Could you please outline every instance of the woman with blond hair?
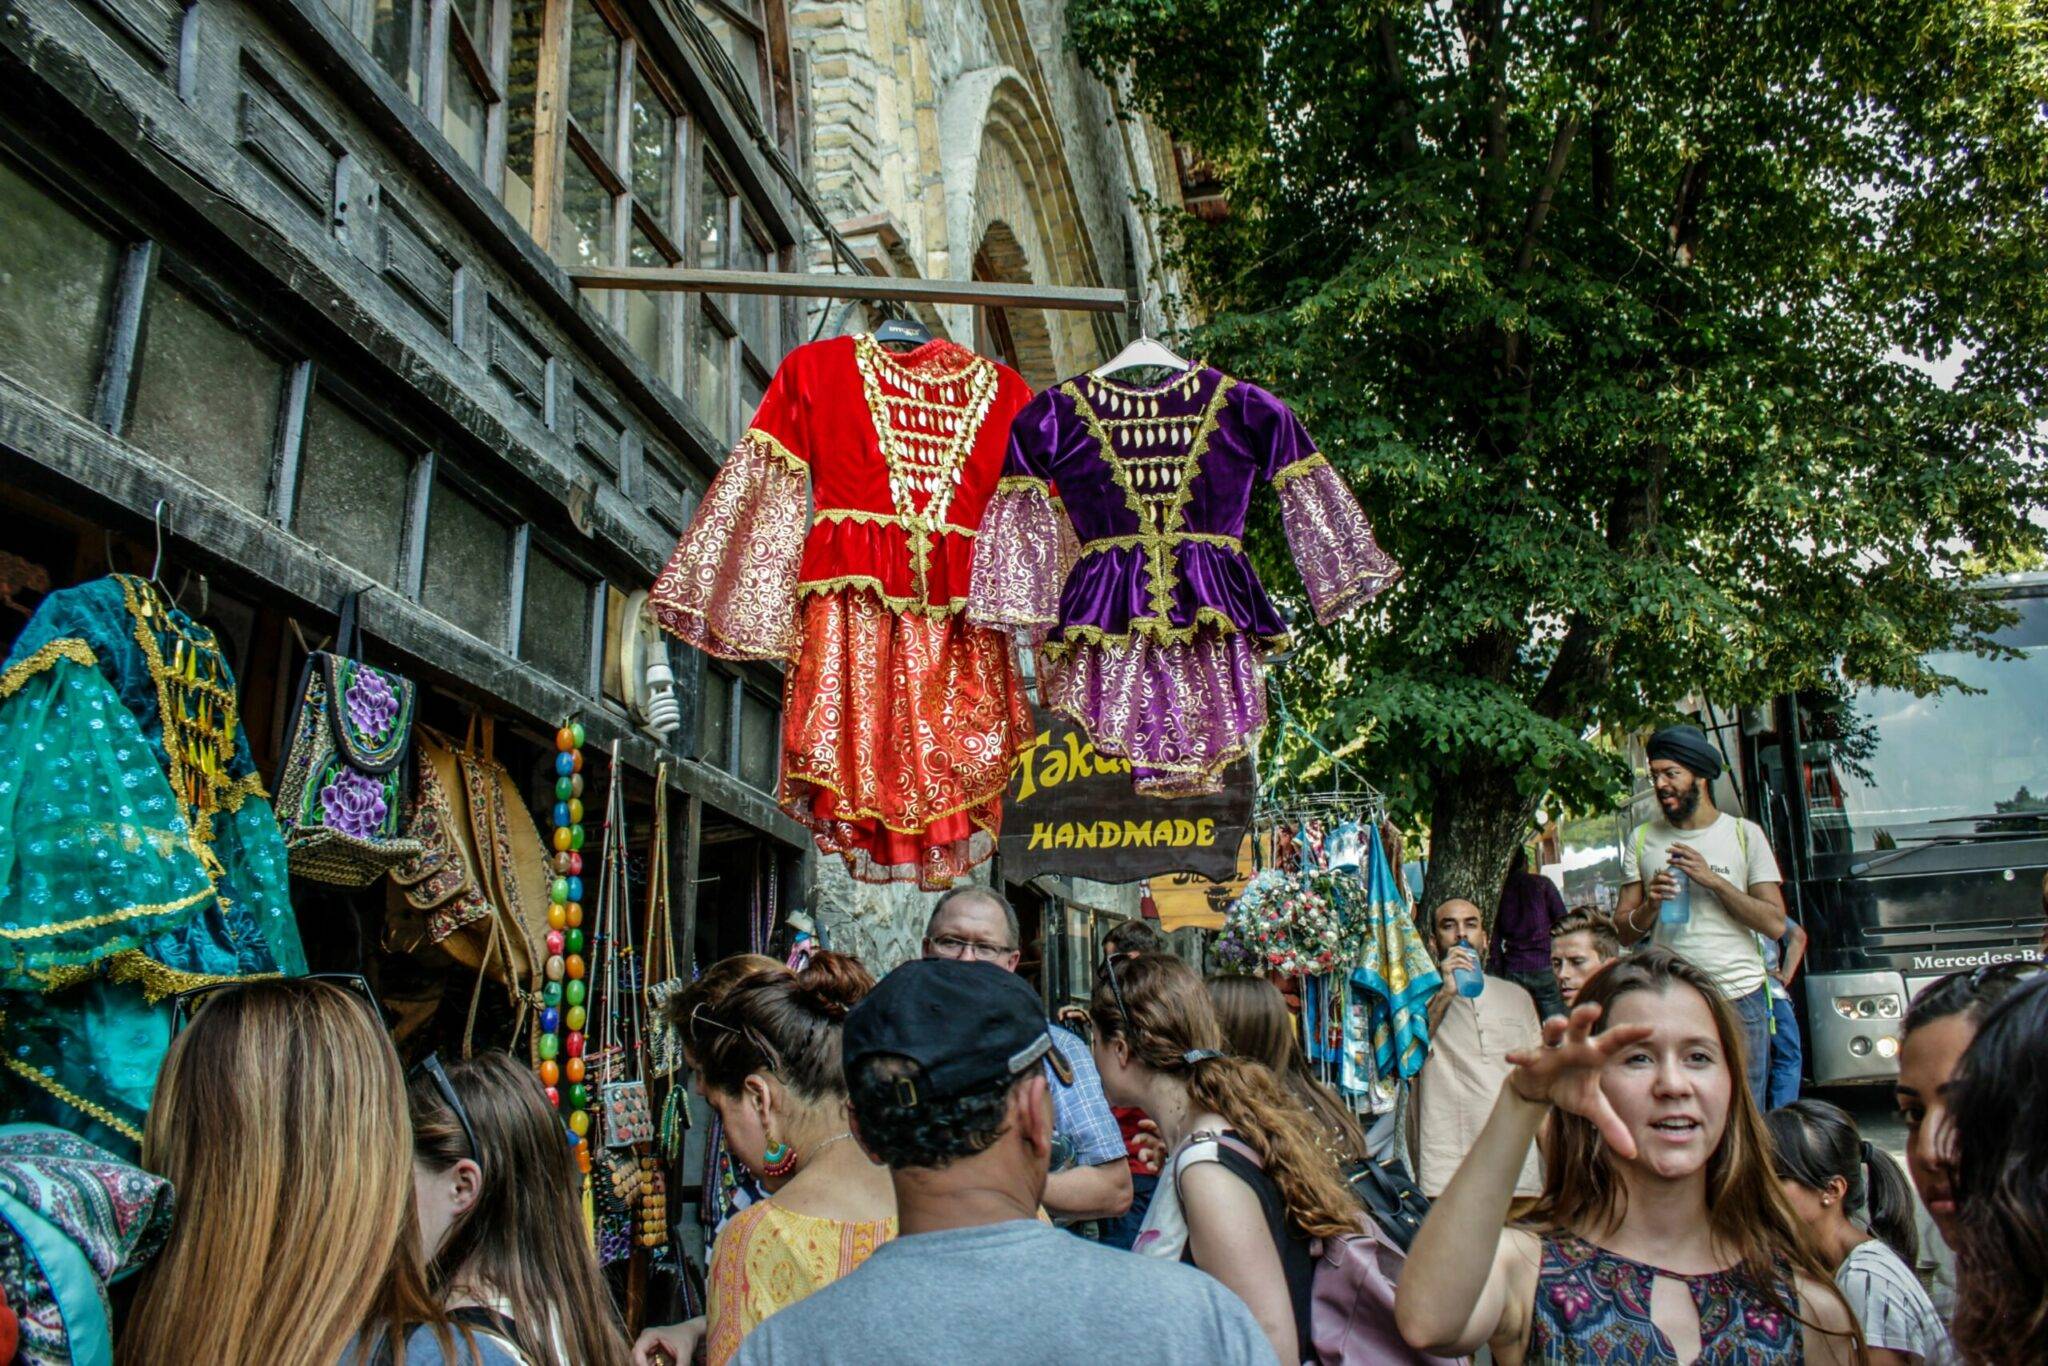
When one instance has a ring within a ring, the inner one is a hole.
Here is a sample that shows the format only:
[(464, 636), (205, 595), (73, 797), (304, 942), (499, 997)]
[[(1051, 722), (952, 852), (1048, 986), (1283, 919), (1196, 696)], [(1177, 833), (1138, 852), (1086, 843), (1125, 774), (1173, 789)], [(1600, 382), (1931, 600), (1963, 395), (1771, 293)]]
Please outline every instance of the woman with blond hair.
[[(1700, 970), (1667, 949), (1651, 948), (1607, 965), (1584, 985), (1571, 1015), (1544, 1022), (1543, 1046), (1507, 1056), (1513, 1069), (1480, 1135), (1425, 1221), (1402, 1272), (1395, 1312), (1403, 1337), (1418, 1349), (1454, 1356), (1488, 1345), (1500, 1366), (1579, 1362), (1596, 1347), (1602, 1359), (1656, 1366), (1783, 1366), (1860, 1361), (1863, 1345), (1850, 1309), (1805, 1240), (1773, 1169), (1769, 1139), (1745, 1076), (1742, 1028), (1732, 1007)], [(1544, 1188), (1526, 1223), (1506, 1226), (1516, 1178), (1539, 1129), (1544, 1129)]]
[(629, 1356), (625, 1338), (584, 1227), (579, 1195), (581, 1183), (563, 1123), (531, 1069), (503, 1053), (443, 1064), (433, 1056), (413, 1071), (408, 1091), (422, 1240), (431, 1287), (452, 1317), (514, 1346), (529, 1366), (623, 1366)]
[(143, 1139), (142, 1164), (173, 1183), (177, 1213), (167, 1245), (143, 1275), (116, 1356), (123, 1366), (296, 1366), (388, 1362), (396, 1366), (512, 1366), (512, 1356), (450, 1323), (428, 1292), (416, 1219), (411, 1136), (404, 1077), (366, 984), (354, 977), (345, 986), (311, 978), (238, 982), (179, 998), (177, 1014), (194, 1013), (170, 1045), (157, 1081)]
[(1265, 1065), (1316, 1121), (1323, 1150), (1342, 1172), (1367, 1157), (1367, 1139), (1356, 1117), (1327, 1085), (1318, 1080), (1311, 1070), (1297, 1037), (1295, 1020), (1278, 988), (1268, 978), (1243, 975), (1219, 975), (1208, 978), (1207, 989), (1224, 1036), (1226, 1052)]
[(1111, 955), (1100, 965), (1089, 1008), (1095, 1059), (1111, 1104), (1138, 1106), (1156, 1122), (1169, 1150), (1160, 1185), (1134, 1247), (1140, 1254), (1178, 1258), (1213, 1275), (1246, 1303), (1283, 1364), (1314, 1359), (1309, 1320), (1315, 1239), (1358, 1233), (1359, 1210), (1322, 1145), (1322, 1127), (1265, 1065), (1226, 1054), (1224, 1035), (1201, 977), (1178, 958), (1163, 954)]

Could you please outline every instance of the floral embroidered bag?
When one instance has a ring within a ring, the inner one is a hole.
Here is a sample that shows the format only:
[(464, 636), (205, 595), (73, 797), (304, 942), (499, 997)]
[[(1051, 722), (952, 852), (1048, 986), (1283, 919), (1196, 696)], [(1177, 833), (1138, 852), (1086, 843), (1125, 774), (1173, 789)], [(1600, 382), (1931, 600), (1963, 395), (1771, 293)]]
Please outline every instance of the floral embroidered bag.
[(345, 885), (366, 885), (423, 852), (418, 840), (402, 837), (415, 704), (415, 685), (402, 676), (361, 663), (362, 644), (358, 618), (359, 593), (344, 598), (334, 648), (309, 653), (290, 729), (292, 740), (276, 784), (277, 806), (293, 873), (310, 879)]

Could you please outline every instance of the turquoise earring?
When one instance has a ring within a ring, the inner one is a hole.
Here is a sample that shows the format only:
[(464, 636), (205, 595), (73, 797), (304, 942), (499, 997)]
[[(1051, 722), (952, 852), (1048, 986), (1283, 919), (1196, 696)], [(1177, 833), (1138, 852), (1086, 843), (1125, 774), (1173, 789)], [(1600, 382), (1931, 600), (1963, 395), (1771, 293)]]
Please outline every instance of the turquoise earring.
[(778, 1141), (770, 1145), (764, 1154), (763, 1176), (774, 1179), (782, 1179), (794, 1173), (797, 1165), (794, 1153), (786, 1144)]

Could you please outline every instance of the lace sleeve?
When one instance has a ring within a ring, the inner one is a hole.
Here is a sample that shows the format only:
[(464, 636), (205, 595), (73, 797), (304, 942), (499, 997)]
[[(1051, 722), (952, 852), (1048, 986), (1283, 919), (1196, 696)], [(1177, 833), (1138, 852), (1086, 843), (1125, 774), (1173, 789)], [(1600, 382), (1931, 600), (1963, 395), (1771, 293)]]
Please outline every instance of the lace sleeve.
[(649, 610), (665, 630), (708, 653), (730, 659), (791, 659), (797, 654), (796, 582), (808, 521), (808, 467), (771, 434), (751, 427), (735, 446), (650, 593)]
[(1079, 556), (1079, 544), (1069, 520), (1052, 491), (1046, 467), (1046, 453), (1053, 448), (1058, 414), (1047, 396), (1042, 395), (1022, 410), (1012, 427), (1004, 474), (984, 513), (978, 532), (966, 613), (977, 624), (1008, 631), (1036, 645), (1058, 621), (1059, 602), (1069, 572)]
[(1376, 542), (1366, 518), (1355, 497), (1323, 456), (1315, 453), (1280, 470), (1274, 480), (1281, 499), (1283, 522), (1295, 563), (1303, 579), (1318, 625), (1328, 625), (1372, 598), (1399, 577), (1399, 567)]

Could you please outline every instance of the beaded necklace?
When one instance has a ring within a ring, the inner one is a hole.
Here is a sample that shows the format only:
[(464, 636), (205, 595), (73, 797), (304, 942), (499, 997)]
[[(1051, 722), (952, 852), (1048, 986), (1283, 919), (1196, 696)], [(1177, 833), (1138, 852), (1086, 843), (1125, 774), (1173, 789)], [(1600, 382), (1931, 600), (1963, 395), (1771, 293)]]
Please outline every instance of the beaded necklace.
[(592, 1168), (587, 1139), (590, 1127), (589, 1098), (584, 1057), (587, 1001), (583, 900), (583, 745), (587, 736), (581, 721), (567, 720), (556, 733), (554, 828), (552, 837), (554, 878), (551, 885), (542, 1004), (535, 1047), (539, 1073), (551, 1102), (566, 1110), (566, 1122), (579, 1171), (587, 1178)]

